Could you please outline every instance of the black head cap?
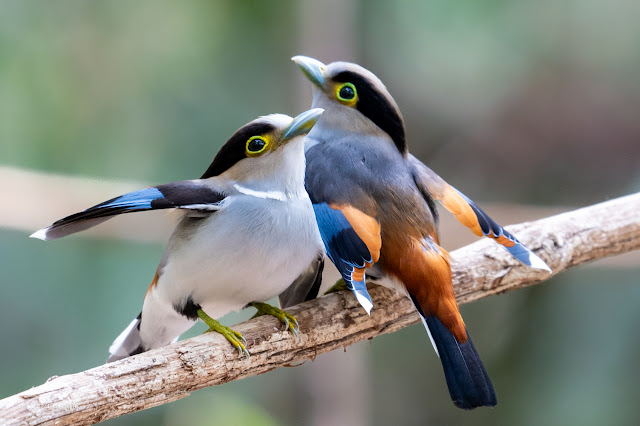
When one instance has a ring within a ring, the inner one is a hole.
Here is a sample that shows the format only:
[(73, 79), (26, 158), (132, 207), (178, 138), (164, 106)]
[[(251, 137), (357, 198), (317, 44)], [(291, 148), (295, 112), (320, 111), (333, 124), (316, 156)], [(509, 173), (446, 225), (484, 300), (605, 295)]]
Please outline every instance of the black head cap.
[(201, 180), (222, 174), (241, 160), (247, 158), (246, 149), (247, 140), (253, 136), (271, 133), (277, 130), (275, 126), (263, 120), (258, 119), (242, 127), (232, 135), (230, 139), (224, 144), (205, 173), (201, 176)]

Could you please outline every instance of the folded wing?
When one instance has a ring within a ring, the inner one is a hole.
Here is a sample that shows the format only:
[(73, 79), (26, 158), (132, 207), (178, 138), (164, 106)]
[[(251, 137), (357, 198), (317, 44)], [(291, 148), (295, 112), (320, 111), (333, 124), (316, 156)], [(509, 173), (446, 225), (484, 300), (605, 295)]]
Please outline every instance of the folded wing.
[(279, 295), (279, 300), (281, 308), (287, 308), (302, 302), (314, 299), (318, 296), (322, 280), (322, 274), (324, 266), (324, 253), (321, 253), (309, 266), (284, 292)]
[(462, 223), (478, 236), (491, 238), (500, 244), (517, 259), (526, 265), (536, 269), (551, 271), (548, 265), (534, 253), (521, 243), (510, 233), (503, 228), (492, 219), (471, 200), (459, 191), (447, 183), (440, 177), (412, 155), (409, 155), (409, 162), (413, 169), (415, 182), (422, 193), (438, 201)]
[(323, 203), (313, 204), (317, 221), (327, 254), (342, 276), (348, 288), (353, 291), (359, 302), (368, 313), (372, 309), (372, 303), (366, 287), (365, 278), (365, 270), (378, 261), (380, 255), (381, 241), (380, 226), (376, 219), (349, 205), (336, 205)]
[(215, 189), (208, 182), (201, 180), (191, 180), (172, 183), (143, 189), (122, 195), (89, 208), (81, 212), (73, 214), (57, 221), (50, 226), (34, 233), (31, 237), (46, 240), (51, 240), (63, 237), (95, 226), (107, 220), (113, 216), (122, 214), (149, 210), (168, 209), (172, 208), (211, 211), (217, 210), (225, 196), (222, 192)]

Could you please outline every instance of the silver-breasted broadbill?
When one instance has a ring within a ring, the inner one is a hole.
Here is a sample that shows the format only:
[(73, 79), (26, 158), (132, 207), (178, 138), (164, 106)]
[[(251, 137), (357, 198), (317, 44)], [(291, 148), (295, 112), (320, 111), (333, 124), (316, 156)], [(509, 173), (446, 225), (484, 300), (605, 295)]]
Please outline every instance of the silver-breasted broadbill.
[(217, 318), (250, 305), (256, 307), (260, 313), (273, 315), (281, 319), (292, 332), (296, 332), (297, 321), (285, 312), (264, 303), (279, 294), (317, 258), (324, 256), (324, 248), (315, 220), (312, 204), (304, 188), (304, 137), (322, 114), (322, 109), (311, 109), (293, 119), (287, 115), (275, 114), (261, 117), (241, 127), (222, 147), (200, 179), (176, 182), (148, 188), (122, 195), (62, 219), (31, 236), (45, 240), (56, 239), (95, 226), (116, 215), (158, 209), (177, 209), (179, 218), (144, 299), (142, 311), (110, 346), (110, 362), (174, 342), (200, 318), (214, 331), (221, 333), (238, 349), (248, 355), (243, 337), (233, 330), (218, 323)]
[[(382, 82), (371, 72), (353, 63), (337, 62), (326, 65), (310, 57), (297, 56), (292, 59), (313, 84), (313, 108), (324, 108), (324, 114), (306, 137), (305, 147), (307, 164), (305, 186), (310, 196), (327, 254), (346, 284), (367, 312), (373, 308), (364, 279), (395, 289), (407, 295), (419, 313), (440, 358), (451, 397), (456, 406), (466, 409), (496, 405), (496, 396), (491, 382), (468, 334), (455, 299), (448, 253), (438, 243), (436, 200), (477, 235), (492, 238), (523, 263), (532, 267), (549, 270), (545, 263), (493, 220), (468, 198), (443, 180), (408, 151), (403, 118), (397, 105)], [(312, 267), (279, 297), (283, 307), (317, 296), (320, 286)], [(322, 262), (316, 262), (316, 270), (322, 267)]]

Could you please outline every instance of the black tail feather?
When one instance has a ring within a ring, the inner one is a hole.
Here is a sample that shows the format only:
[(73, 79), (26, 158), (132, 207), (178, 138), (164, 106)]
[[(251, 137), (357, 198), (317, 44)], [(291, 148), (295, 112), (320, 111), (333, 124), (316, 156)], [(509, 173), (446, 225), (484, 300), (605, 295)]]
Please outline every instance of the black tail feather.
[(112, 362), (134, 355), (141, 353), (145, 351), (140, 334), (140, 326), (142, 313), (140, 313), (129, 325), (115, 340), (109, 349), (110, 356), (106, 362)]
[(107, 220), (113, 216), (128, 213), (151, 210), (181, 208), (192, 210), (203, 210), (207, 212), (211, 212), (219, 208), (219, 204), (226, 196), (210, 186), (197, 181), (181, 181), (168, 184), (147, 188), (129, 193), (116, 197), (80, 212), (71, 215), (57, 221), (50, 226), (34, 233), (32, 237), (44, 240), (50, 240), (60, 238), (95, 226)]
[(467, 341), (462, 343), (457, 342), (454, 336), (442, 323), (437, 317), (427, 316), (425, 320), (432, 338), (435, 343), (440, 357), (451, 398), (456, 406), (463, 409), (471, 409), (483, 406), (494, 407), (497, 403), (496, 395), (492, 384), (474, 346), (468, 334)]

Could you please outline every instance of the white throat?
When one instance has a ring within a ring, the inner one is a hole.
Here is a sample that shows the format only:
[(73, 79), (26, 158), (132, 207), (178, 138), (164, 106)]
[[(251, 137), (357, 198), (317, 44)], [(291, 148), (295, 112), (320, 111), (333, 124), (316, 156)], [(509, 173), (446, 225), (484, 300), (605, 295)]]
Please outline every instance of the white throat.
[(304, 147), (304, 137), (300, 136), (285, 145), (259, 159), (260, 163), (258, 168), (251, 166), (249, 161), (235, 165), (233, 175), (228, 175), (234, 188), (241, 193), (259, 198), (283, 201), (308, 197), (304, 187), (305, 166)]

